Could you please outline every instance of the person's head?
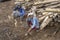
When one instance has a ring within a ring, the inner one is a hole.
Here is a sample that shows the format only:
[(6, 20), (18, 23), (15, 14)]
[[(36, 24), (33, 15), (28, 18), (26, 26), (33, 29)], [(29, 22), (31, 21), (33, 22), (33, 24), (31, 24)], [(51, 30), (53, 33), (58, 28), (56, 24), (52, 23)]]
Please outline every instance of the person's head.
[(18, 11), (19, 7), (20, 9), (21, 7), (22, 6), (20, 2), (15, 2), (16, 6), (15, 4), (16, 7), (13, 9), (16, 11)]
[(34, 16), (34, 14), (33, 13), (29, 13), (28, 16), (28, 18), (33, 18)]

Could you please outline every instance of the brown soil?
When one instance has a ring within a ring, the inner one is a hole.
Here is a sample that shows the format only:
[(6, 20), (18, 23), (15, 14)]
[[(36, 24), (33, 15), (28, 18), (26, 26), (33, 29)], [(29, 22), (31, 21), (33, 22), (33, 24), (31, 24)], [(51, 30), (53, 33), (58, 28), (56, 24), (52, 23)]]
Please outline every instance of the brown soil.
[(49, 26), (49, 25), (44, 29), (38, 32), (38, 33), (33, 31), (32, 34), (33, 35), (29, 35), (25, 37), (24, 34), (26, 33), (27, 29), (28, 28), (21, 28), (22, 25), (21, 24), (17, 27), (14, 27), (14, 23), (12, 22), (7, 22), (9, 21), (5, 22), (4, 20), (7, 20), (8, 17), (6, 17), (12, 13), (13, 6), (14, 8), (14, 4), (13, 0), (12, 1), (8, 1), (6, 2), (0, 3), (0, 40), (60, 40), (60, 30), (58, 31), (56, 35), (54, 35), (54, 33), (59, 27), (60, 29), (60, 23), (56, 24), (58, 23), (55, 23), (54, 26)]

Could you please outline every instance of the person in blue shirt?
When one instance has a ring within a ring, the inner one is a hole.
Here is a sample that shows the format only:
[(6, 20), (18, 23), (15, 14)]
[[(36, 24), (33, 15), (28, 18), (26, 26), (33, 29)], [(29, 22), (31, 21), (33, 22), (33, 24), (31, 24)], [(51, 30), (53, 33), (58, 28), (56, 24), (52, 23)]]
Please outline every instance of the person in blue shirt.
[(34, 16), (34, 13), (29, 13), (28, 16), (27, 23), (28, 21), (28, 26), (30, 26), (30, 27), (25, 35), (26, 36), (33, 30), (39, 30), (40, 26), (39, 28), (39, 22), (36, 16)]
[(14, 18), (20, 17), (22, 20), (23, 18), (24, 17), (26, 13), (25, 14), (25, 9), (21, 7), (23, 6), (20, 5), (16, 5), (13, 11), (13, 14)]

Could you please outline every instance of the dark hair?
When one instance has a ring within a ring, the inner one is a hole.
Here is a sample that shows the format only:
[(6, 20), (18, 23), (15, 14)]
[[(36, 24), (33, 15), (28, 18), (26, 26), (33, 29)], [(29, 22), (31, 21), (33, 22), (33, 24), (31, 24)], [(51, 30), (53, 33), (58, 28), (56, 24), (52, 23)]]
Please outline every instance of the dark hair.
[(20, 5), (16, 5), (16, 8), (15, 6), (14, 11), (18, 10), (18, 9), (22, 7)]

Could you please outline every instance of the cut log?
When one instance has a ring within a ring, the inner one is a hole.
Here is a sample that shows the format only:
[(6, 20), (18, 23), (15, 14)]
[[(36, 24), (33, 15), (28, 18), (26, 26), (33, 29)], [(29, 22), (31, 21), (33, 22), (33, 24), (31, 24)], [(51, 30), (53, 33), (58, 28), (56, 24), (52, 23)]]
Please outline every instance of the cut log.
[(55, 12), (60, 13), (60, 9), (56, 8), (46, 8), (45, 11), (48, 12)]
[[(45, 15), (46, 16), (41, 25), (40, 25), (40, 30), (41, 30), (46, 27), (52, 21), (53, 18), (55, 18), (57, 16), (57, 13), (52, 13), (52, 12), (49, 12), (47, 15)], [(50, 13), (52, 13), (51, 15)], [(50, 14), (50, 15), (49, 14)]]
[(50, 21), (53, 19), (48, 17), (48, 15), (44, 20), (40, 26), (40, 30), (41, 30), (47, 26), (50, 22)]
[(56, 1), (54, 2), (50, 2), (46, 3), (45, 7), (46, 6), (53, 5), (59, 3), (59, 0), (58, 2)]
[(50, 8), (54, 8), (60, 6), (60, 2), (59, 4), (51, 6), (48, 7)]
[(47, 16), (44, 16), (39, 18), (39, 22), (40, 22)]
[(25, 0), (15, 0), (16, 2), (23, 1)]

